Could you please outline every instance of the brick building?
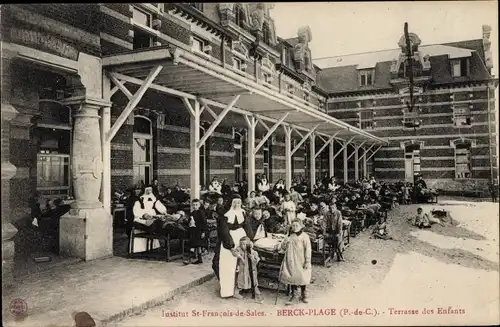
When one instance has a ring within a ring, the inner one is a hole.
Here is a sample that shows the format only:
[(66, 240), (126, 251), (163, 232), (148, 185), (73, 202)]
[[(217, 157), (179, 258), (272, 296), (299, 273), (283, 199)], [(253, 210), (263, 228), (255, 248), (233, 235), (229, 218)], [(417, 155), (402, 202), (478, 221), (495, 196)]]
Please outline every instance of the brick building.
[[(59, 225), (59, 252), (88, 260), (112, 255), (111, 194), (141, 181), (149, 183), (156, 178), (167, 186), (179, 185), (190, 188), (192, 198), (216, 176), (231, 183), (246, 179), (251, 190), (255, 187), (255, 173), (267, 174), (273, 182), (283, 177), (289, 187), (294, 176), (302, 175), (314, 183), (317, 173), (335, 174), (333, 158), (343, 158), (345, 168), (349, 157), (354, 156), (366, 172), (368, 155), (359, 156), (358, 150), (387, 144), (385, 140), (330, 116), (326, 112), (327, 91), (316, 81), (321, 69), (312, 64), (312, 55), (308, 44), (312, 36), (308, 27), (300, 28), (296, 38), (285, 40), (277, 38), (271, 12), (273, 5), (260, 3), (228, 3), (142, 4), (12, 4), (2, 6), (2, 103), (2, 239), (4, 276), (8, 276), (14, 252), (13, 239), (23, 222), (30, 223), (30, 209), (36, 197), (44, 207), (45, 201), (72, 196), (71, 211), (61, 218)], [(353, 147), (357, 150), (348, 155), (348, 147)]]
[(482, 38), (445, 44), (423, 45), (416, 34), (410, 33), (413, 58), (415, 105), (413, 111), (406, 105), (409, 98), (409, 69), (404, 35), (399, 41), (397, 49), (318, 59), (314, 63), (322, 68), (319, 78), (320, 83), (328, 92), (328, 114), (389, 140), (389, 144), (378, 151), (368, 169), (382, 180), (402, 180), (413, 181), (414, 174), (422, 174), (428, 186), (448, 191), (486, 191), (488, 182), (498, 179), (495, 106), (495, 91), (498, 81), (490, 74), (493, 66), (491, 50), (490, 27), (483, 25)]

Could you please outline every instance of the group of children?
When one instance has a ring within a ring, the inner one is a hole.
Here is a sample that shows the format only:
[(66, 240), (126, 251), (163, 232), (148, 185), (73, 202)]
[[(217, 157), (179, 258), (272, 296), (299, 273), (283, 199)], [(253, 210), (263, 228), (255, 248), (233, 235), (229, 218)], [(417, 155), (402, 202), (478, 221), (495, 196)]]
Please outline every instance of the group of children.
[[(291, 298), (284, 304), (291, 305), (295, 303), (299, 300), (304, 303), (309, 303), (306, 288), (311, 281), (312, 264), (311, 266), (312, 249), (310, 238), (304, 231), (303, 223), (298, 219), (295, 219), (291, 224), (289, 234), (281, 244), (281, 250), (284, 251), (284, 257), (280, 269), (279, 282), (289, 286)], [(258, 271), (257, 269), (260, 258), (258, 252), (253, 248), (253, 244), (249, 237), (246, 236), (240, 239), (239, 246), (235, 252), (238, 259), (236, 274), (236, 287), (235, 298), (242, 298), (240, 290), (251, 290), (253, 295), (258, 303), (263, 303), (258, 283)], [(298, 293), (300, 287), (300, 298)]]

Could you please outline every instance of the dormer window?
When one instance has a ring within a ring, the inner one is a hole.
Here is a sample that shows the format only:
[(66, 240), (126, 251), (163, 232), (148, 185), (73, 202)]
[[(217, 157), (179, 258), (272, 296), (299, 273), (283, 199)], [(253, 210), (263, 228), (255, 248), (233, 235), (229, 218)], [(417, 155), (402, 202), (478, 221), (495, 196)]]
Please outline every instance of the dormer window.
[(233, 56), (233, 68), (239, 71), (246, 71), (247, 66), (243, 59), (235, 58)]
[(270, 45), (270, 31), (269, 26), (266, 22), (265, 24), (264, 22), (262, 30), (263, 32), (263, 42), (267, 44), (268, 45)]
[(265, 83), (270, 84), (272, 83), (273, 77), (272, 79), (272, 74), (265, 72), (263, 72), (263, 78)]
[(469, 74), (469, 59), (467, 58), (458, 58), (460, 59), (455, 59), (451, 60), (452, 76), (455, 77), (459, 77), (468, 76)]
[(211, 45), (210, 47), (209, 42), (203, 39), (196, 36), (193, 36), (192, 39), (192, 50), (196, 52), (207, 54), (209, 55), (211, 52)]
[(189, 5), (202, 12), (203, 12), (203, 3), (190, 3)]
[(145, 11), (139, 9), (133, 6), (132, 21), (134, 26), (133, 29), (134, 34), (133, 41), (133, 49), (138, 49), (150, 47), (152, 46), (154, 33), (155, 32), (152, 28), (152, 15)]
[(162, 3), (150, 3), (158, 9), (163, 12), (164, 10), (164, 4)]
[(369, 86), (374, 84), (374, 69), (362, 69), (364, 70), (359, 70), (359, 85), (362, 86)]
[(310, 93), (308, 92), (304, 92), (304, 96), (303, 97), (304, 101), (309, 102), (310, 100)]
[(235, 5), (235, 22), (240, 28), (244, 28), (245, 18), (245, 14), (243, 8), (239, 5)]

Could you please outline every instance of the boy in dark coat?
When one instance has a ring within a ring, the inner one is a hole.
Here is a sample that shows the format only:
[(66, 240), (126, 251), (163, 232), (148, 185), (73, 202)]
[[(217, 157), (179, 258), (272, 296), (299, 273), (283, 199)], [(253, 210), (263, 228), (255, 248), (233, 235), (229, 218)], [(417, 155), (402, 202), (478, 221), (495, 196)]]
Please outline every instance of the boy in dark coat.
[[(207, 245), (205, 239), (208, 233), (207, 219), (204, 212), (200, 208), (201, 204), (198, 199), (194, 199), (192, 203), (192, 208), (193, 210), (190, 214), (188, 221), (188, 231), (189, 239), (190, 255), (188, 260), (183, 262), (186, 265), (191, 264), (199, 264), (203, 263), (202, 258), (202, 248)], [(192, 261), (197, 258), (195, 262)]]

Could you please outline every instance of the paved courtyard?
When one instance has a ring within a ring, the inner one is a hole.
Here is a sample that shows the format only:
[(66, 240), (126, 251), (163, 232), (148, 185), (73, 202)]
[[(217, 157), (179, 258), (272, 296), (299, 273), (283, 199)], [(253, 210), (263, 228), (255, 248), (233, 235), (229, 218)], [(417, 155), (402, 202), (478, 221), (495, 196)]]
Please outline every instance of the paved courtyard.
[[(336, 263), (329, 269), (317, 266), (313, 266), (316, 280), (310, 287), (312, 297), (310, 305), (301, 304), (293, 307), (306, 310), (294, 312), (307, 316), (283, 316), (285, 297), (281, 294), (276, 307), (274, 303), (275, 292), (264, 291), (265, 304), (257, 304), (250, 300), (222, 300), (217, 296), (218, 286), (215, 279), (193, 289), (157, 307), (117, 322), (115, 326), (165, 326), (196, 325), (202, 323), (206, 325), (321, 325), (344, 324), (350, 325), (369, 324), (383, 325), (404, 324), (422, 325), (427, 324), (497, 324), (500, 320), (498, 316), (499, 298), (498, 205), (493, 203), (452, 201), (442, 200), (438, 206), (450, 210), (452, 217), (460, 222), (459, 226), (433, 226), (431, 230), (419, 230), (409, 226), (406, 221), (407, 216), (416, 211), (416, 205), (404, 206), (391, 212), (391, 232), (395, 239), (386, 241), (371, 239), (366, 232), (355, 238), (346, 253), (346, 263)], [(265, 316), (244, 316), (240, 318), (202, 317), (192, 317), (195, 311), (201, 315), (206, 314), (237, 312), (239, 310)], [(335, 308), (335, 315), (324, 309)], [(426, 205), (423, 209), (431, 209), (432, 205)], [(418, 310), (418, 314), (410, 312)]]

